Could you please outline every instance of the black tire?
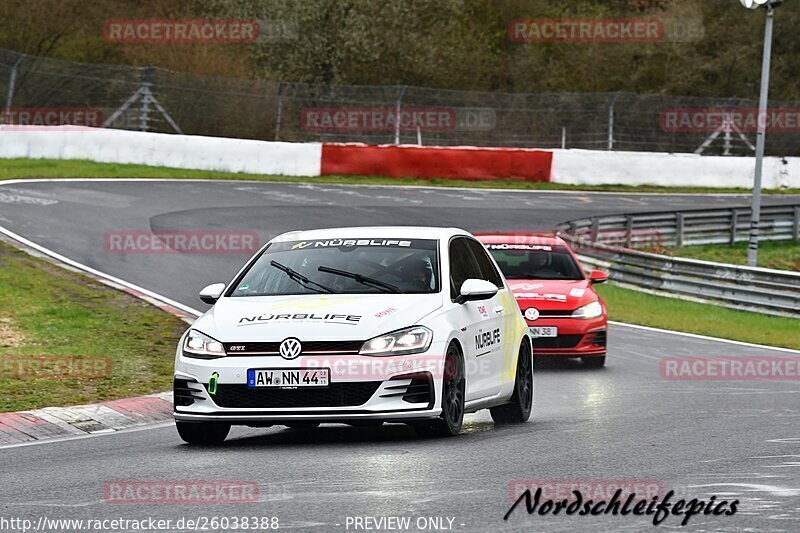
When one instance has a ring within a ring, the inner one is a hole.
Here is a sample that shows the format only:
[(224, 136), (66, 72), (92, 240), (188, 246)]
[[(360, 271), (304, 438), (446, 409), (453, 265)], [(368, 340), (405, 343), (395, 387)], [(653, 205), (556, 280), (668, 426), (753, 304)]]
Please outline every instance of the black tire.
[(190, 444), (203, 445), (217, 445), (222, 443), (226, 438), (230, 430), (231, 425), (226, 423), (216, 422), (199, 422), (201, 423), (176, 421), (176, 428), (181, 439)]
[(604, 366), (606, 360), (606, 356), (593, 356), (591, 357), (585, 357), (581, 358), (583, 366), (590, 368), (600, 368)]
[(517, 424), (526, 422), (530, 417), (532, 409), (533, 393), (533, 360), (529, 344), (524, 341), (519, 352), (513, 396), (507, 404), (490, 408), (491, 418), (498, 424)]
[(465, 390), (464, 363), (460, 352), (455, 344), (451, 344), (446, 353), (443, 371), (442, 398), (442, 413), (438, 419), (415, 422), (411, 424), (419, 435), (425, 437), (445, 437), (459, 435), (462, 426), (464, 414)]
[(291, 422), (283, 424), (288, 428), (296, 430), (308, 430), (315, 429), (320, 426), (320, 422), (302, 421), (295, 422)]

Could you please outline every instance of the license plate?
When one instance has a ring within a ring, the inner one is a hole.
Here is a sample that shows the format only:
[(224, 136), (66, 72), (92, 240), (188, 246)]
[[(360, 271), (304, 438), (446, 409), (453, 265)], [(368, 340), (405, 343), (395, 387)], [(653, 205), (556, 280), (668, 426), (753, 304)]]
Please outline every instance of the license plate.
[(540, 326), (538, 327), (529, 327), (530, 334), (535, 338), (546, 337), (557, 337), (558, 334), (557, 327), (548, 327)]
[(314, 369), (249, 369), (247, 373), (247, 383), (249, 387), (260, 388), (265, 387), (290, 388), (313, 387), (325, 387), (329, 385), (329, 369), (325, 368), (316, 368)]

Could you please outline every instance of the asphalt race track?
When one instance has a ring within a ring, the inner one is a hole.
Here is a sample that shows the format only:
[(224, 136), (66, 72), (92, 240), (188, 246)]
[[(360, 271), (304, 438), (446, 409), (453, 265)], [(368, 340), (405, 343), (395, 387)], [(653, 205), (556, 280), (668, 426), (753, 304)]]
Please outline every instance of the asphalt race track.
[[(652, 527), (649, 516), (528, 516), (521, 506), (504, 522), (503, 516), (512, 504), (508, 489), (520, 480), (651, 482), (676, 491), (678, 497), (741, 500), (736, 516), (697, 515), (682, 529), (679, 517), (668, 517), (662, 525), (672, 529), (711, 531), (800, 531), (800, 384), (796, 381), (667, 381), (659, 376), (659, 358), (668, 355), (770, 355), (787, 358), (791, 353), (618, 325), (610, 327), (608, 367), (590, 371), (568, 361), (536, 373), (534, 414), (524, 426), (495, 428), (487, 412), (468, 416), (463, 435), (448, 440), (420, 440), (402, 424), (373, 429), (331, 425), (312, 431), (236, 428), (221, 449), (183, 446), (173, 427), (165, 426), (1, 450), (0, 515), (30, 518), (189, 518), (221, 516), (277, 516), (282, 530), (353, 531), (347, 517), (389, 516), (436, 517), (452, 518), (452, 531), (492, 531), (645, 530)], [(0, 184), (0, 225), (62, 255), (200, 310), (197, 291), (208, 283), (230, 280), (247, 256), (239, 254), (116, 254), (105, 251), (104, 233), (122, 230), (257, 230), (261, 242), (286, 230), (333, 226), (402, 224), (459, 226), (475, 232), (501, 230), (546, 231), (556, 223), (577, 217), (599, 214), (748, 205), (748, 197), (520, 192), (232, 182), (58, 182)], [(259, 482), (259, 503), (232, 505), (106, 504), (103, 489), (110, 480), (146, 480), (238, 480)], [(770, 197), (765, 203), (797, 203), (797, 197)]]

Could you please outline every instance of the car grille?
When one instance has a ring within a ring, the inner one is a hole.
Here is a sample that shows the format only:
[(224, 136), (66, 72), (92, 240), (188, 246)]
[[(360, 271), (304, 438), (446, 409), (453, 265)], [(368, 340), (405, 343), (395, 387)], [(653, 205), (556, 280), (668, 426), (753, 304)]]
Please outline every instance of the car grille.
[[(302, 349), (301, 354), (305, 355), (326, 354), (337, 354), (342, 355), (357, 354), (365, 341), (301, 341), (301, 345)], [(264, 355), (279, 355), (279, 347), (282, 341), (270, 341), (266, 342), (224, 343), (224, 347), (227, 354), (231, 356)]]
[(534, 352), (537, 348), (554, 349), (564, 349), (573, 348), (578, 345), (583, 337), (580, 333), (573, 335), (559, 335), (556, 337), (542, 337), (533, 339), (534, 347)]
[(319, 388), (309, 387), (297, 389), (263, 388), (251, 388), (244, 384), (218, 384), (216, 394), (212, 396), (213, 401), (220, 407), (229, 408), (295, 408), (318, 407), (337, 407), (360, 406), (369, 400), (381, 384), (380, 380), (372, 382), (348, 382), (332, 383), (328, 386)]
[[(200, 394), (200, 384), (194, 380), (175, 378), (173, 386), (173, 398), (175, 406), (189, 406), (193, 404), (195, 400), (202, 400), (206, 399)], [(190, 384), (194, 384), (195, 386), (191, 388)]]
[(589, 332), (586, 337), (586, 341), (587, 343), (595, 346), (606, 347), (607, 338), (607, 334), (606, 330), (601, 330), (597, 331)]
[(394, 385), (388, 384), (385, 388), (385, 393), (381, 394), (381, 398), (394, 397), (402, 397), (403, 400), (410, 403), (427, 403), (431, 408), (434, 401), (434, 390), (432, 378), (430, 373), (424, 372), (420, 373), (410, 374), (393, 377), (390, 381), (407, 380), (412, 380), (408, 385)]
[[(539, 310), (540, 313), (539, 318), (571, 318), (574, 311), (572, 310), (543, 310)], [(530, 323), (533, 324), (533, 322)]]

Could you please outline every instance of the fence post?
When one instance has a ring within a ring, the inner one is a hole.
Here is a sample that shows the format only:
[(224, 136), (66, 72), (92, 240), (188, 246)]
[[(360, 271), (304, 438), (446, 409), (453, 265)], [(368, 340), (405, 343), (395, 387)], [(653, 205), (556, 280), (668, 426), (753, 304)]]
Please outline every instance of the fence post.
[(148, 131), (149, 111), (151, 100), (151, 93), (150, 88), (152, 84), (151, 80), (152, 74), (154, 68), (153, 65), (147, 65), (144, 72), (142, 86), (141, 104), (139, 120), (140, 124), (140, 131), (146, 132)]
[(274, 140), (277, 141), (279, 140), (279, 136), (281, 124), (282, 117), (283, 101), (284, 87), (284, 83), (281, 79), (278, 86), (277, 103), (275, 126)]
[(7, 120), (8, 115), (10, 112), (14, 94), (17, 75), (19, 66), (26, 56), (26, 54), (21, 54), (15, 62), (12, 67), (10, 73), (8, 90), (7, 92), (5, 106), (5, 115)]
[(400, 123), (401, 103), (407, 86), (403, 85), (400, 89), (400, 91), (396, 100), (395, 121), (395, 129), (394, 144), (399, 146), (400, 140)]
[(611, 103), (609, 107), (608, 118), (608, 145), (607, 149), (610, 151), (613, 150), (614, 140), (614, 120), (615, 108), (617, 100), (620, 95), (620, 92), (615, 92), (612, 98)]
[(800, 240), (800, 205), (794, 205), (793, 228), (793, 240)]
[(730, 224), (730, 235), (729, 244), (734, 245), (736, 241), (736, 236), (738, 229), (738, 209), (731, 209)]
[(684, 215), (681, 211), (676, 214), (676, 247), (682, 247), (684, 240)]
[(599, 231), (599, 221), (598, 217), (591, 217), (590, 243), (596, 243)]

